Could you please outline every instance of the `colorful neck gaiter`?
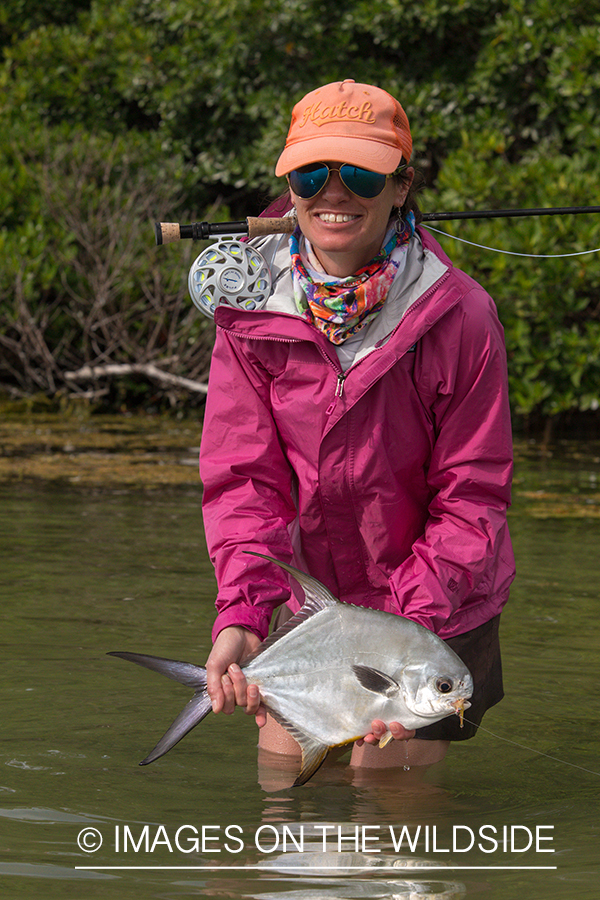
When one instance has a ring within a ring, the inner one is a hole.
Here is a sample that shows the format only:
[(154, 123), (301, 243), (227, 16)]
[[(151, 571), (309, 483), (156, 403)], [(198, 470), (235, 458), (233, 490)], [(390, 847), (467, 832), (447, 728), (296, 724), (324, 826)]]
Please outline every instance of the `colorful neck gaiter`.
[(308, 273), (300, 252), (300, 229), (296, 228), (290, 239), (291, 262), (295, 298), (298, 309), (305, 319), (315, 325), (333, 344), (340, 344), (371, 322), (382, 308), (399, 266), (401, 256), (395, 251), (401, 248), (405, 253), (409, 241), (415, 230), (414, 213), (407, 214), (403, 229), (399, 233), (395, 231), (377, 256), (364, 267), (349, 277), (332, 281), (317, 281)]

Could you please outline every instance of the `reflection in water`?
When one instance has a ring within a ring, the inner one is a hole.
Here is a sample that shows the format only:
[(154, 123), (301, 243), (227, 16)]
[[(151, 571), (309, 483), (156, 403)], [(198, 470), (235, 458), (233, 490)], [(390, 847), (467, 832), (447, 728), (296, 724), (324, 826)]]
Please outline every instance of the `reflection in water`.
[[(403, 766), (381, 768), (349, 765), (351, 748), (347, 748), (342, 754), (333, 753), (328, 756), (320, 770), (312, 777), (318, 780), (334, 781), (341, 780), (358, 788), (365, 787), (375, 788), (389, 786), (390, 781), (404, 789), (413, 786), (422, 785), (427, 775), (429, 781), (431, 773), (443, 769), (443, 763), (426, 766)], [(298, 773), (300, 764), (298, 756), (273, 753), (259, 746), (257, 757), (259, 783), (264, 791), (271, 792), (286, 790), (291, 788)], [(429, 791), (430, 785), (418, 789)]]
[(360, 898), (372, 898), (372, 900), (461, 900), (466, 896), (464, 884), (456, 882), (438, 882), (432, 881), (422, 882), (401, 880), (397, 881), (370, 882), (348, 881), (342, 879), (336, 882), (335, 886), (301, 887), (277, 892), (257, 893), (250, 895), (255, 900), (329, 900), (360, 900)]
[[(376, 856), (358, 852), (323, 851), (317, 847), (313, 848), (307, 847), (300, 853), (288, 852), (269, 859), (259, 865), (262, 869), (275, 871), (286, 875), (339, 876), (347, 876), (353, 874), (381, 874), (372, 870), (383, 868), (421, 868), (430, 865), (426, 860), (380, 853)], [(351, 826), (346, 826), (345, 830), (350, 831)], [(343, 827), (336, 825), (336, 829)]]
[(458, 881), (396, 879), (384, 878), (380, 880), (363, 880), (359, 878), (350, 879), (345, 877), (322, 879), (316, 883), (309, 877), (294, 877), (292, 886), (284, 883), (280, 888), (270, 887), (260, 881), (242, 885), (232, 880), (220, 879), (207, 886), (197, 882), (186, 882), (185, 887), (179, 883), (182, 888), (181, 896), (219, 897), (238, 898), (242, 900), (360, 900), (364, 898), (368, 900), (463, 900), (467, 897), (465, 885)]
[[(388, 823), (416, 821), (430, 821), (457, 812), (454, 795), (446, 786), (446, 766), (444, 762), (430, 766), (382, 769), (350, 767), (344, 757), (332, 762), (326, 762), (313, 779), (318, 789), (329, 791), (337, 787), (339, 795), (353, 798), (349, 807), (346, 802), (338, 811), (349, 815), (354, 823)], [(259, 750), (258, 759), (258, 775), (261, 786), (266, 792), (274, 792), (278, 783), (281, 791), (286, 790), (286, 794), (275, 794), (264, 799), (262, 822), (277, 822), (286, 817), (284, 797), (289, 797), (297, 811), (307, 807), (309, 816), (311, 795), (297, 788), (290, 789), (298, 763), (290, 757), (274, 758), (270, 754), (268, 760)]]
[[(393, 898), (397, 900), (411, 900), (416, 897), (443, 898), (450, 900), (466, 896), (464, 884), (444, 881), (417, 880), (414, 876), (411, 880), (390, 880), (389, 870), (399, 870), (431, 868), (432, 864), (426, 860), (382, 853), (375, 857), (360, 853), (322, 852), (318, 850), (309, 851), (299, 854), (283, 854), (260, 865), (263, 869), (294, 877), (296, 887), (292, 891), (285, 889), (276, 893), (254, 894), (256, 900), (308, 900), (320, 898)], [(368, 874), (382, 880), (361, 881), (355, 877)], [(322, 878), (317, 888), (311, 885), (314, 879)], [(305, 884), (300, 890), (298, 884)]]
[[(416, 856), (386, 852), (389, 848), (389, 841), (380, 841), (372, 825), (360, 826), (352, 822), (308, 823), (281, 824), (277, 828), (282, 846), (295, 844), (301, 848), (301, 852), (284, 852), (259, 863), (259, 868), (268, 873), (282, 875), (294, 879), (295, 889), (253, 895), (264, 900), (300, 900), (314, 898), (352, 898), (356, 897), (391, 898), (438, 897), (447, 899), (465, 897), (464, 884), (443, 880), (432, 882), (429, 871), (446, 868), (446, 864)], [(364, 839), (372, 852), (344, 851), (341, 846), (360, 846)], [(399, 880), (394, 871), (411, 870), (411, 880)], [(422, 879), (418, 878), (415, 871), (428, 869), (428, 875)], [(370, 876), (368, 881), (361, 880), (361, 876)], [(319, 882), (318, 887), (312, 886), (315, 879)], [(327, 846), (338, 847), (328, 851)]]
[(35, 879), (50, 879), (62, 881), (88, 881), (103, 880), (114, 881), (118, 877), (111, 874), (86, 871), (80, 871), (62, 866), (52, 865), (38, 865), (26, 863), (0, 863), (0, 876), (16, 876)]
[[(452, 878), (451, 863), (437, 855), (424, 856), (430, 850), (432, 826), (419, 824), (448, 820), (450, 810), (455, 816), (460, 812), (451, 793), (435, 781), (443, 774), (444, 764), (403, 770), (351, 769), (341, 761), (322, 768), (320, 777), (329, 801), (333, 790), (344, 790), (338, 800), (336, 820), (310, 821), (307, 815), (315, 800), (299, 793), (269, 797), (264, 808), (263, 823), (270, 823), (272, 845), (284, 850), (259, 862), (258, 866), (265, 874), (285, 876), (282, 889), (248, 895), (261, 900), (307, 900), (368, 897), (407, 900), (429, 897), (450, 899), (466, 897), (466, 886)], [(404, 844), (405, 854), (394, 850), (391, 830), (398, 845)], [(408, 880), (398, 877), (403, 870), (411, 871)], [(439, 869), (448, 869), (448, 878), (440, 877)], [(403, 825), (407, 835), (399, 840)], [(291, 878), (295, 884), (292, 890), (288, 883)], [(344, 806), (338, 805), (343, 796)]]

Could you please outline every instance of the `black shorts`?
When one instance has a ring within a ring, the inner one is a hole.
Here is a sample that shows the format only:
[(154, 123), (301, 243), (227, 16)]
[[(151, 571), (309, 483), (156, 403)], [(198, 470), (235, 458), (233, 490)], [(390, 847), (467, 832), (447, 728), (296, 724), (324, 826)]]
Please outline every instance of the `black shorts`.
[(498, 703), (504, 697), (499, 637), (499, 627), (500, 615), (470, 631), (445, 640), (448, 645), (461, 659), (469, 669), (472, 675), (474, 684), (474, 693), (470, 700), (471, 706), (466, 712), (462, 730), (458, 715), (451, 715), (431, 725), (418, 729), (415, 737), (427, 740), (440, 740), (459, 741), (468, 739), (474, 736), (486, 710)]

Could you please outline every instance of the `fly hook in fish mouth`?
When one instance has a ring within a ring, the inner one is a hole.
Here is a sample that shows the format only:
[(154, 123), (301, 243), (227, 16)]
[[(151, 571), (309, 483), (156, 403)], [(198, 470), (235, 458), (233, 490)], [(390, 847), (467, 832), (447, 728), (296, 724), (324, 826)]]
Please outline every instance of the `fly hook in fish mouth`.
[(460, 721), (460, 728), (462, 729), (464, 726), (464, 711), (472, 705), (464, 699), (459, 699), (452, 702), (451, 706), (452, 705), (456, 711), (456, 713), (459, 717)]

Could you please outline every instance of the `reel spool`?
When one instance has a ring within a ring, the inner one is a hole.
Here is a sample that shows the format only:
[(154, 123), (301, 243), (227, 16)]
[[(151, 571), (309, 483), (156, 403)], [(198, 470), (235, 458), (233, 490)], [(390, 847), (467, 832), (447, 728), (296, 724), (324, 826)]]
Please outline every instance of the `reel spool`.
[(196, 308), (209, 318), (213, 318), (216, 307), (224, 304), (243, 310), (259, 310), (265, 305), (271, 293), (272, 282), (271, 274), (264, 258), (260, 253), (246, 243), (235, 240), (223, 240), (207, 248), (197, 257), (189, 272), (188, 287), (191, 298)]

